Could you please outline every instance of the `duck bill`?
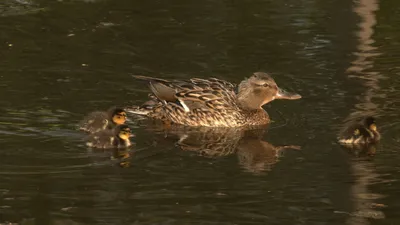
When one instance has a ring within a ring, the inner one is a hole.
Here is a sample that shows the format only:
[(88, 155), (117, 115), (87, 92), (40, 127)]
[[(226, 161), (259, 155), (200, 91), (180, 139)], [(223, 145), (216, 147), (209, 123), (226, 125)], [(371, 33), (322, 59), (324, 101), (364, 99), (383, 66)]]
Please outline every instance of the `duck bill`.
[(302, 98), (300, 97), (302, 96), (296, 93), (291, 93), (279, 88), (278, 87), (278, 91), (276, 95), (275, 94), (275, 99), (283, 99), (294, 100)]

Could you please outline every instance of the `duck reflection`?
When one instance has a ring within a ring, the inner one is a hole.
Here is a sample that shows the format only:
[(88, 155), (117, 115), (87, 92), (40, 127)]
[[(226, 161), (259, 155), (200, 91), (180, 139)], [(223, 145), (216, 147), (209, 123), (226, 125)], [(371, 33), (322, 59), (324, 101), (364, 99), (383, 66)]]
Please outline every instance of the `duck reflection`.
[(237, 154), (240, 165), (246, 170), (257, 174), (266, 171), (270, 171), (272, 168), (279, 160), (284, 154), (284, 151), (290, 149), (299, 150), (302, 148), (299, 146), (293, 145), (275, 146), (265, 141), (259, 139), (253, 138), (255, 139), (242, 139), (237, 149)]
[(239, 129), (225, 128), (219, 128), (215, 129), (209, 128), (202, 128), (200, 129), (185, 129), (184, 133), (181, 130), (178, 134), (179, 140), (177, 144), (182, 150), (189, 151), (193, 151), (205, 157), (216, 157), (227, 156), (235, 153), (237, 148), (241, 141), (247, 137), (254, 136), (261, 137), (264, 131), (260, 129), (260, 130), (247, 131)]
[[(228, 156), (236, 154), (238, 158), (239, 163), (242, 168), (249, 172), (258, 173), (271, 170), (274, 164), (276, 164), (283, 155), (285, 150), (290, 149), (300, 150), (302, 147), (295, 145), (291, 145), (275, 146), (266, 141), (262, 140), (262, 138), (265, 133), (267, 126), (258, 127), (254, 129), (220, 128), (196, 127), (189, 127), (177, 125), (170, 126), (162, 126), (165, 137), (177, 140), (175, 143), (181, 150), (194, 152), (204, 157), (212, 158)], [(160, 127), (157, 130), (161, 132)]]

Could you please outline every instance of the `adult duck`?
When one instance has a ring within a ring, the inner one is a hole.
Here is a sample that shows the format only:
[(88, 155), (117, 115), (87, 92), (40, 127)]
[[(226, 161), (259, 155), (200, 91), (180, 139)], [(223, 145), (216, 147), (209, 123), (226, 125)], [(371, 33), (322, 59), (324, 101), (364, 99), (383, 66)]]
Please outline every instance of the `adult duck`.
[(288, 99), (292, 100), (302, 98), (299, 94), (290, 93), (286, 92), (279, 88), (272, 77), (266, 73), (260, 72), (256, 72), (250, 77), (242, 81), (238, 86), (226, 81), (214, 78), (205, 79), (195, 78), (188, 80), (174, 80), (170, 81), (162, 79), (143, 76), (133, 76), (134, 78), (147, 81), (152, 92), (149, 96), (152, 98), (141, 106), (128, 108), (124, 109), (128, 112), (136, 114), (143, 115), (160, 120), (188, 126), (225, 127), (257, 126), (268, 124), (270, 120), (268, 113), (261, 107), (275, 99)]

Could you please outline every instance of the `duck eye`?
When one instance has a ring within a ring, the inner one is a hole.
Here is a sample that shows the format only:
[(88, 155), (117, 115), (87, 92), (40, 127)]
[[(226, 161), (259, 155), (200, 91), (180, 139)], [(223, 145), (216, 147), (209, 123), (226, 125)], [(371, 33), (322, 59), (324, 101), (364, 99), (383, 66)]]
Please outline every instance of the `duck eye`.
[(270, 86), (269, 83), (265, 83), (261, 86), (268, 87)]

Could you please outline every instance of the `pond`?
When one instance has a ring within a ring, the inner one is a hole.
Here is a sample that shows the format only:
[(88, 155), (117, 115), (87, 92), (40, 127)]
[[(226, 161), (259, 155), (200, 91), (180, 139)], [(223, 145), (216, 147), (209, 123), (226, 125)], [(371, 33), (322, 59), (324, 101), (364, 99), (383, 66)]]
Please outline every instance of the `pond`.
[[(268, 0), (220, 1), (40, 0), (3, 0), (0, 4), (0, 169), (0, 224), (226, 224), (313, 224), (317, 225), (358, 224), (400, 224), (399, 210), (400, 146), (400, 94), (400, 57), (399, 2), (394, 0), (325, 1), (307, 0), (272, 1)], [(166, 79), (219, 78), (236, 84), (256, 71), (268, 72), (281, 88), (301, 94), (303, 98), (295, 101), (275, 100), (264, 107), (273, 121), (267, 128), (247, 131), (236, 129), (166, 129), (142, 117), (129, 117), (129, 125), (135, 135), (132, 139), (133, 147), (125, 150), (96, 150), (87, 148), (82, 140), (86, 135), (76, 129), (78, 122), (91, 111), (106, 110), (113, 105), (128, 106), (141, 105), (148, 97), (149, 89), (144, 83), (134, 79), (131, 75), (145, 75)], [(351, 122), (369, 115), (375, 116), (383, 138), (375, 148), (361, 151), (341, 147), (336, 141), (339, 130)]]

